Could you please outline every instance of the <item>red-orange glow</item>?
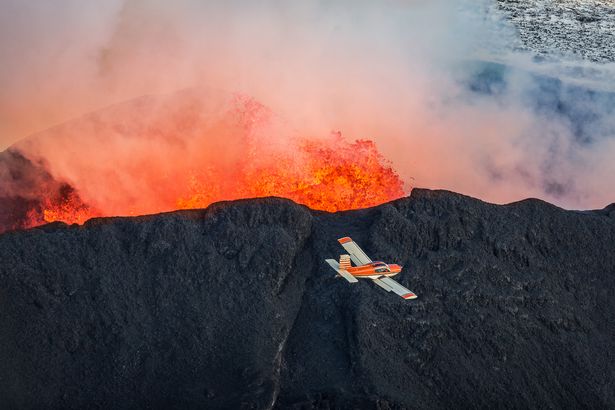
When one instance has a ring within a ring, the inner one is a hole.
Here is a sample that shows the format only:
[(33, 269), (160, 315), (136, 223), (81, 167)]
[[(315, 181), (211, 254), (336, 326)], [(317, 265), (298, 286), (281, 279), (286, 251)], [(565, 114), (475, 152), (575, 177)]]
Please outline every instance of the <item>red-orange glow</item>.
[[(280, 154), (261, 166), (247, 168), (244, 175), (237, 180), (227, 182), (226, 190), (231, 192), (231, 199), (253, 197), (276, 196), (288, 198), (313, 209), (333, 212), (343, 210), (363, 208), (377, 205), (404, 196), (403, 183), (399, 177), (379, 153), (374, 143), (368, 140), (359, 140), (349, 144), (337, 134), (326, 140), (315, 140), (305, 139), (297, 145), (297, 151)], [(190, 179), (188, 196), (177, 199), (177, 207), (184, 209), (205, 207), (216, 200), (219, 193), (216, 183), (198, 178), (193, 175)]]
[(46, 223), (49, 223), (59, 221), (71, 224), (75, 223), (82, 224), (93, 217), (100, 215), (96, 212), (92, 210), (87, 206), (80, 202), (76, 196), (73, 195), (65, 201), (55, 205), (48, 204), (43, 211), (43, 218)]
[[(248, 96), (236, 95), (231, 98), (227, 108), (204, 113), (202, 98), (196, 98), (191, 94), (179, 94), (154, 115), (135, 114), (135, 110), (147, 108), (149, 100), (140, 101), (135, 105), (112, 107), (108, 117), (104, 112), (91, 119), (68, 125), (24, 144), (23, 149), (46, 158), (55, 177), (66, 183), (65, 190), (46, 193), (30, 211), (25, 226), (30, 227), (56, 221), (81, 224), (92, 217), (138, 215), (184, 209), (204, 208), (217, 201), (270, 196), (284, 197), (314, 209), (333, 212), (374, 206), (404, 196), (404, 183), (371, 140), (363, 139), (350, 142), (335, 132), (326, 137), (307, 137), (292, 129), (266, 107)], [(147, 122), (139, 123), (139, 117), (147, 117)], [(54, 149), (55, 156), (50, 157), (47, 153)], [(71, 149), (57, 150), (57, 145)]]
[(82, 224), (94, 217), (101, 216), (101, 213), (84, 204), (75, 191), (65, 186), (60, 191), (60, 196), (56, 193), (49, 193), (49, 196), (42, 199), (39, 208), (32, 209), (28, 214), (27, 220), (24, 224), (25, 227), (32, 227), (48, 223), (60, 221), (69, 224)]

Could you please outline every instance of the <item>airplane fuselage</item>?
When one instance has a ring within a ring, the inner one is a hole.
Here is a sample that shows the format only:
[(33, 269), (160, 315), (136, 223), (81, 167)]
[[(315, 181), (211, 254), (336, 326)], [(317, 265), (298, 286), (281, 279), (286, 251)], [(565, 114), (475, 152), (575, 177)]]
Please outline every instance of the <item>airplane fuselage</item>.
[(402, 266), (395, 264), (386, 264), (382, 262), (374, 262), (359, 266), (351, 266), (346, 268), (346, 271), (352, 275), (359, 278), (367, 278), (374, 279), (383, 276), (391, 277), (396, 275), (400, 273), (402, 269)]

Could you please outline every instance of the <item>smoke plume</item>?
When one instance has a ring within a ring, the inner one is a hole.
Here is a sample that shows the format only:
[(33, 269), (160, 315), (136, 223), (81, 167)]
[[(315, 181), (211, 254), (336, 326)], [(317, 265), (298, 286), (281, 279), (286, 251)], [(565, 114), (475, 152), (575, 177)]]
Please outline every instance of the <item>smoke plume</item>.
[[(108, 213), (126, 214), (127, 205), (138, 198), (182, 197), (182, 193), (163, 191), (152, 177), (173, 177), (184, 171), (207, 173), (208, 167), (217, 167), (224, 179), (237, 179), (236, 168), (242, 158), (260, 158), (242, 150), (255, 149), (265, 158), (290, 157), (284, 149), (304, 150), (296, 138), (307, 137), (330, 141), (331, 131), (340, 131), (349, 145), (356, 139), (371, 139), (408, 186), (450, 189), (500, 203), (534, 196), (573, 208), (601, 208), (615, 199), (611, 176), (615, 174), (615, 98), (612, 66), (559, 60), (537, 61), (529, 55), (513, 52), (514, 29), (495, 13), (489, 1), (273, 1), (181, 1), (143, 0), (29, 2), (6, 0), (0, 7), (0, 149), (27, 135), (36, 134), (14, 146), (24, 155), (45, 165), (56, 180), (69, 183), (87, 203)], [(262, 105), (275, 118), (253, 136), (225, 114), (232, 96), (243, 96)], [(134, 212), (159, 211), (154, 205), (141, 207)], [(174, 115), (182, 110), (199, 109), (199, 114)], [(199, 129), (179, 119), (198, 119)], [(210, 139), (203, 145), (204, 126)], [(186, 169), (202, 163), (201, 169)]]

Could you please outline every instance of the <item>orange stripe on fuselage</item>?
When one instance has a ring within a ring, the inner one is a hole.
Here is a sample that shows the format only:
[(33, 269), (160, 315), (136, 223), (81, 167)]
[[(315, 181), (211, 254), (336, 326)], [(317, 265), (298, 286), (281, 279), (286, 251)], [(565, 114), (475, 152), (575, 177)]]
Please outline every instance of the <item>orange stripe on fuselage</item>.
[(351, 267), (346, 270), (351, 274), (355, 276), (376, 275), (375, 268), (372, 266), (366, 265), (368, 266), (365, 266)]
[[(389, 276), (393, 276), (401, 272), (401, 268), (391, 270), (391, 272), (376, 272), (375, 267), (371, 265), (362, 265), (364, 266), (350, 267), (345, 269), (354, 276), (367, 276), (376, 275)], [(398, 267), (397, 264), (393, 266)]]

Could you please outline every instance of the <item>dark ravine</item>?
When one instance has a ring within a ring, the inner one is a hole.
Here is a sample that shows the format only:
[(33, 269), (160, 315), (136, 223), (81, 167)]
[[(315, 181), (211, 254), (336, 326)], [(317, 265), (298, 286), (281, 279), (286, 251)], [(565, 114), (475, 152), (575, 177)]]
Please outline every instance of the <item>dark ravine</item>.
[[(81, 227), (58, 224), (0, 235), (0, 398), (5, 409), (56, 408), (391, 408), (615, 408), (615, 204), (599, 211), (566, 211), (536, 199), (498, 206), (450, 192), (415, 189), (410, 197), (371, 209), (330, 214), (311, 210), (287, 200), (272, 198), (217, 203), (204, 210), (177, 212), (144, 217), (93, 219)], [(397, 279), (420, 296), (410, 303), (365, 282), (352, 285), (336, 278), (323, 259), (341, 254), (335, 238), (350, 235), (374, 258), (405, 265)]]

